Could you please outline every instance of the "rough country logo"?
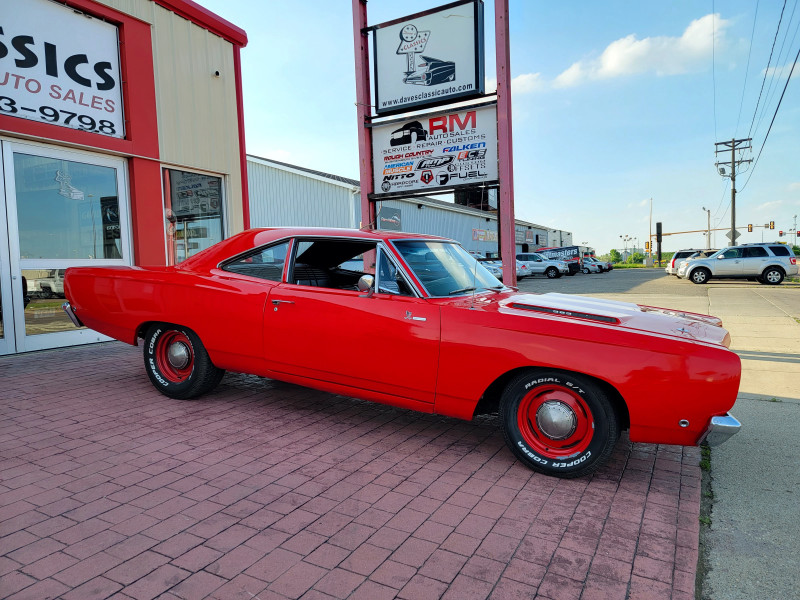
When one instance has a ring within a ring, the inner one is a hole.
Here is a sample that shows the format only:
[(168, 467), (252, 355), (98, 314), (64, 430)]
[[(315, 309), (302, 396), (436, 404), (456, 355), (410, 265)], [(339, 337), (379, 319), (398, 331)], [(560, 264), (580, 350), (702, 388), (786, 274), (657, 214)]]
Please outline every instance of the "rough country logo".
[[(406, 54), (407, 62), (403, 80), (404, 84), (430, 86), (455, 81), (455, 63), (420, 54), (424, 51), (430, 36), (431, 31), (419, 31), (414, 24), (406, 24), (399, 33), (400, 43), (396, 52), (399, 55)], [(417, 63), (416, 57), (418, 53), (421, 57), (423, 62)]]

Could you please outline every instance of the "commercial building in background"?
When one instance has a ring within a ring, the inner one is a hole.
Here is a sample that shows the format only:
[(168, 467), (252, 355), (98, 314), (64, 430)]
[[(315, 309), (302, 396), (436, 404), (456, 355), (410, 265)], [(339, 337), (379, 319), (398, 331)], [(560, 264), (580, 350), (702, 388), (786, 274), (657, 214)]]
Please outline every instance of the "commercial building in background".
[(0, 182), (0, 327), (0, 355), (99, 340), (95, 331), (75, 329), (60, 309), (64, 268), (80, 265), (171, 265), (249, 225), (239, 50), (248, 43), (245, 32), (189, 0), (26, 0), (0, 4), (0, 152), (3, 167)]
[[(359, 181), (264, 158), (248, 155), (247, 162), (251, 223), (252, 227), (285, 226), (361, 227)], [(378, 204), (376, 228), (444, 236), (458, 241), (468, 250), (485, 255), (498, 254), (497, 214), (490, 210), (496, 206), (495, 191), (490, 191), (483, 200), (478, 195), (456, 195), (454, 203), (423, 196), (385, 200)], [(572, 243), (572, 233), (520, 220), (515, 220), (515, 245), (518, 252), (534, 251), (538, 248)]]

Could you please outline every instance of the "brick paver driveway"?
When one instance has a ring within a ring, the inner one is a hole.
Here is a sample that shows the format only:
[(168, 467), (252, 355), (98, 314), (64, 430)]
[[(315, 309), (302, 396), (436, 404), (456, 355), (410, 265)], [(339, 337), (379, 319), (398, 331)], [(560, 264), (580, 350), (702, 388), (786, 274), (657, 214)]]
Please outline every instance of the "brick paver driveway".
[(494, 417), (465, 422), (377, 405), (250, 376), (228, 374), (217, 391), (198, 401), (171, 400), (154, 391), (145, 374), (139, 349), (115, 343), (0, 358), (0, 596), (4, 598), (244, 598), (474, 599), (490, 598), (611, 599), (693, 599), (699, 530), (700, 478), (698, 449), (619, 443), (610, 464), (591, 478), (566, 481), (535, 474), (518, 464), (506, 448)]

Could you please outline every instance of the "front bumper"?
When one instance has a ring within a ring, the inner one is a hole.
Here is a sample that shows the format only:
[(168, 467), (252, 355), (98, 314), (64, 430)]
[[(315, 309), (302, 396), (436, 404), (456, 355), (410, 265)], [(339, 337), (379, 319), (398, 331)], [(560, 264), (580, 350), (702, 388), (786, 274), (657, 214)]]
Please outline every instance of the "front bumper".
[(725, 442), (731, 437), (740, 431), (741, 427), (741, 423), (730, 414), (723, 416), (718, 416), (712, 417), (706, 430), (698, 441), (698, 446), (704, 442), (711, 446), (718, 446)]

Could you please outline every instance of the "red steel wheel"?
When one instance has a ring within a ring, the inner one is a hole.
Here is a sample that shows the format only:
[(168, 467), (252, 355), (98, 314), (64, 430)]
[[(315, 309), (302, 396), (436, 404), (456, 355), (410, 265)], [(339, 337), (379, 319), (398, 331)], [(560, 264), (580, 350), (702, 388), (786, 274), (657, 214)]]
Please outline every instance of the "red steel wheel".
[(524, 396), (520, 403), (517, 414), (518, 426), (523, 438), (531, 448), (543, 456), (554, 459), (570, 456), (584, 451), (589, 446), (594, 432), (594, 420), (590, 410), (583, 398), (571, 388), (553, 384), (536, 388)]
[(155, 351), (157, 364), (162, 375), (171, 382), (178, 383), (185, 381), (192, 373), (194, 366), (194, 353), (191, 342), (185, 333), (181, 331), (171, 330), (160, 336), (156, 344)]
[(535, 471), (564, 478), (578, 477), (592, 473), (607, 461), (619, 436), (619, 421), (615, 408), (598, 382), (590, 377), (565, 371), (532, 369), (518, 375), (507, 384), (500, 401), (500, 417), (506, 443), (519, 460)]

